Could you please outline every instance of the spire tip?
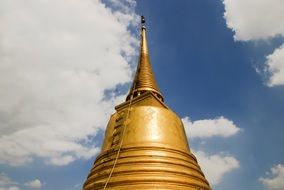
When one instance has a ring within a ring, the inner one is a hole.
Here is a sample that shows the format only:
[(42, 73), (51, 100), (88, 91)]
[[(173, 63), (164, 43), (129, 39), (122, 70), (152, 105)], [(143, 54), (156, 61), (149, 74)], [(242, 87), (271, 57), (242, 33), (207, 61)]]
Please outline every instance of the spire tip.
[(145, 24), (146, 20), (145, 22), (145, 18), (142, 14), (141, 19), (141, 24)]
[(130, 100), (131, 98), (136, 97), (145, 92), (150, 91), (156, 95), (163, 102), (163, 98), (157, 84), (151, 67), (148, 49), (147, 44), (146, 36), (145, 17), (141, 15), (141, 28), (140, 55), (136, 71), (136, 74), (129, 93), (126, 99), (126, 101)]

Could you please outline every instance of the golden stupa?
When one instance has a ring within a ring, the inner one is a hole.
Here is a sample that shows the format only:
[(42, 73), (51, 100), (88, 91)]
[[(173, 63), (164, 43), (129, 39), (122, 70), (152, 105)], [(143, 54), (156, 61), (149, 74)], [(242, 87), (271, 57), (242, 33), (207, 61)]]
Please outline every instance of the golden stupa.
[(110, 118), (105, 134), (105, 137), (101, 152), (96, 159), (92, 168), (83, 186), (83, 190), (102, 190), (106, 189), (113, 190), (120, 190), (129, 189), (134, 190), (138, 189), (143, 190), (155, 189), (160, 190), (211, 190), (210, 186), (199, 166), (195, 157), (190, 150), (181, 119), (164, 103), (162, 95), (155, 80), (151, 67), (147, 45), (145, 21), (142, 15), (141, 40), (141, 44), (140, 57), (134, 81), (130, 91), (125, 102), (115, 107), (116, 111)]

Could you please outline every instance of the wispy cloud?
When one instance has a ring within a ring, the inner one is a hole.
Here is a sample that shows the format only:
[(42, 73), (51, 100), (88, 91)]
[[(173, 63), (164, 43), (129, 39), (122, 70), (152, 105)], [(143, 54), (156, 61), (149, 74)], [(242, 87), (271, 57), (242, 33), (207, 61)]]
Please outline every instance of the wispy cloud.
[[(225, 8), (224, 18), (226, 18), (227, 26), (234, 31), (234, 39), (238, 41), (270, 40), (270, 39), (275, 37), (280, 36), (284, 37), (284, 26), (282, 22), (284, 18), (284, 5), (282, 0), (237, 0), (239, 1), (231, 0), (223, 0)], [(270, 77), (266, 84), (269, 86), (284, 85), (284, 50), (283, 45), (274, 50), (274, 52), (266, 57), (267, 60), (265, 64), (266, 64), (268, 74)]]
[(15, 184), (17, 183), (13, 181), (7, 176), (8, 175), (2, 172), (1, 174), (0, 172), (0, 187), (3, 186), (8, 185)]
[(2, 172), (1, 174), (0, 172), (0, 190), (19, 190), (18, 185), (18, 183), (9, 178), (7, 174)]
[(259, 178), (259, 181), (269, 190), (283, 190), (284, 188), (284, 165), (278, 164), (270, 169), (270, 172), (267, 172), (267, 177), (263, 177)]
[(0, 190), (21, 190), (19, 188), (15, 186), (12, 186), (10, 187), (5, 188), (4, 186), (4, 188), (0, 187)]
[(43, 184), (42, 183), (39, 179), (36, 179), (25, 183), (25, 186), (32, 188), (41, 188)]
[(25, 186), (31, 188), (40, 189), (43, 185), (43, 183), (38, 179), (32, 180), (27, 182), (23, 184), (16, 182), (10, 178), (7, 174), (2, 172), (1, 174), (0, 172), (0, 190), (19, 190), (21, 186)]
[(6, 163), (10, 165), (22, 165), (33, 161), (34, 157), (42, 158), (46, 163), (58, 165), (65, 165), (77, 159), (88, 159), (97, 153), (99, 148), (94, 144), (86, 143), (90, 137), (95, 136), (100, 129), (104, 128), (115, 103), (122, 98), (115, 94), (105, 99), (105, 91), (115, 89), (117, 85), (130, 82), (131, 70), (128, 63), (136, 52), (136, 39), (128, 29), (137, 20), (133, 6), (129, 8), (127, 3), (123, 9), (119, 7), (113, 10), (105, 5), (100, 1), (94, 0), (77, 1), (61, 0), (46, 1), (30, 0), (24, 2), (20, 0), (4, 0), (0, 2), (1, 12), (1, 28), (0, 37), (1, 41), (0, 52), (0, 125), (0, 163)]

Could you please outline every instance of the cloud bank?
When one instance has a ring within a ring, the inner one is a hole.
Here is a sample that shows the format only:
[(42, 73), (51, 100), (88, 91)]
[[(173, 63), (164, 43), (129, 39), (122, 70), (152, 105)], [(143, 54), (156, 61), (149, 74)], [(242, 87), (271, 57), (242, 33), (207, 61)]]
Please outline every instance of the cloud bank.
[(278, 164), (270, 169), (270, 172), (267, 172), (267, 175), (269, 176), (265, 177), (259, 178), (259, 181), (269, 190), (283, 190), (284, 188), (284, 165)]
[(128, 29), (135, 24), (137, 17), (134, 12), (135, 1), (113, 1), (115, 9), (111, 9), (98, 0), (73, 1), (65, 0), (40, 1), (36, 0), (28, 0), (24, 2), (20, 0), (1, 0), (0, 5), (1, 9), (0, 58), (0, 164), (19, 165), (30, 163), (36, 158), (42, 158), (47, 164), (65, 165), (77, 159), (88, 159), (97, 153), (99, 149), (94, 143), (90, 143), (99, 130), (104, 128), (115, 103), (122, 98), (113, 94), (107, 99), (104, 92), (114, 90), (118, 85), (130, 82), (131, 70), (128, 63), (136, 53), (137, 40)]
[[(282, 0), (237, 0), (239, 1), (231, 0), (222, 0), (225, 7), (224, 17), (226, 20), (227, 26), (234, 31), (234, 39), (238, 41), (246, 41), (265, 40), (269, 40), (275, 37), (281, 36), (284, 37), (284, 27), (283, 23), (284, 17), (284, 4)], [(267, 81), (267, 85), (270, 86), (284, 85), (284, 50), (283, 45), (275, 49), (273, 53), (266, 56), (267, 61), (266, 62), (267, 71), (269, 76), (269, 80)]]

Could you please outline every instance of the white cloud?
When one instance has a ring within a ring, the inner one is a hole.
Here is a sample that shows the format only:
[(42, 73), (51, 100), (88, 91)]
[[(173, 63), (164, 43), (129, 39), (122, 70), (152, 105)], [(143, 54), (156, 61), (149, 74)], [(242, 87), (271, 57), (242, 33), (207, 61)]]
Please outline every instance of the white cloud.
[(6, 187), (8, 188), (3, 187), (5, 188), (0, 187), (0, 190), (21, 190), (16, 186), (10, 186), (12, 187)]
[[(284, 17), (284, 4), (283, 0), (237, 0), (239, 1), (231, 0), (223, 0), (225, 8), (224, 18), (226, 18), (227, 26), (234, 31), (234, 39), (239, 41), (260, 40), (268, 40), (276, 36), (280, 36), (284, 37), (284, 27), (283, 23)], [(270, 77), (267, 83), (269, 86), (284, 85), (284, 54), (283, 45), (266, 57), (267, 61), (266, 63)]]
[[(202, 138), (204, 143), (209, 137), (217, 137), (228, 138), (238, 133), (241, 129), (239, 128), (230, 120), (222, 116), (215, 119), (208, 119), (192, 121), (187, 117), (183, 118), (182, 120), (184, 124), (185, 129), (187, 136), (190, 140), (194, 140), (196, 138)], [(218, 185), (222, 180), (225, 175), (239, 168), (240, 167), (239, 162), (234, 156), (230, 155), (220, 152), (213, 154), (209, 154), (203, 151), (197, 150), (192, 150), (193, 154), (196, 156), (199, 163), (204, 173), (206, 178), (212, 186)]]
[(230, 28), (235, 32), (234, 36), (235, 40), (248, 41), (248, 40), (265, 39), (273, 37), (277, 35), (284, 35), (284, 25), (281, 23), (284, 18), (284, 4), (282, 0), (237, 0), (239, 1), (231, 0), (222, 0), (225, 6), (225, 10), (224, 17), (226, 19), (227, 25)]
[(215, 119), (211, 119), (197, 120), (192, 122), (189, 117), (182, 118), (187, 136), (191, 139), (192, 138), (207, 138), (215, 136), (222, 137), (229, 137), (238, 133), (240, 130), (233, 122), (233, 121), (227, 119), (222, 116), (220, 117)]
[(4, 172), (0, 173), (0, 186), (3, 186), (11, 183), (12, 182), (10, 178), (4, 173), (2, 173)]
[[(2, 172), (1, 174), (0, 172), (0, 190), (19, 190), (19, 188), (20, 184), (14, 181), (7, 176), (7, 174)], [(26, 186), (32, 188), (41, 188), (43, 184), (42, 183), (39, 179), (35, 179), (35, 180), (30, 181), (24, 184)]]
[(7, 174), (2, 172), (1, 174), (0, 172), (0, 187), (3, 186), (14, 184), (17, 184), (15, 182), (10, 179), (7, 175)]
[(35, 188), (41, 188), (42, 187), (42, 183), (39, 179), (35, 179), (35, 180), (30, 181), (24, 184), (28, 187)]
[(258, 178), (260, 179), (258, 180), (262, 182), (264, 186), (266, 186), (268, 190), (283, 190), (284, 188), (284, 165), (279, 164), (271, 168), (270, 172), (267, 172), (267, 175), (269, 175), (269, 177), (262, 178)]
[(224, 153), (220, 153), (211, 155), (209, 155), (202, 151), (193, 152), (196, 157), (207, 179), (211, 185), (216, 185), (220, 183), (225, 174), (227, 174), (232, 171), (237, 169), (240, 167), (239, 164), (238, 160), (234, 157), (229, 155), (225, 155)]
[(17, 184), (17, 183), (10, 179), (7, 175), (7, 174), (2, 172), (1, 174), (0, 172), (0, 190), (18, 190), (20, 189), (16, 186)]
[(12, 165), (20, 165), (32, 162), (34, 157), (43, 158), (46, 163), (58, 165), (67, 164), (77, 159), (87, 159), (96, 154), (100, 148), (87, 144), (93, 136), (97, 134), (99, 129), (104, 129), (108, 118), (118, 100), (122, 98), (113, 96), (108, 99), (104, 97), (105, 90), (115, 89), (118, 84), (123, 84), (130, 81), (131, 71), (128, 63), (136, 53), (135, 46), (137, 41), (127, 29), (132, 24), (137, 20), (133, 7), (117, 8), (113, 11), (97, 0), (87, 0), (83, 1), (75, 0), (54, 0), (48, 1), (28, 0), (24, 2), (20, 0), (1, 0), (0, 4), (1, 10), (0, 57), (0, 162)]
[(284, 83), (284, 43), (283, 45), (276, 49), (271, 55), (267, 56), (267, 66), (269, 73), (271, 76), (268, 82), (269, 87), (270, 86), (283, 85)]

